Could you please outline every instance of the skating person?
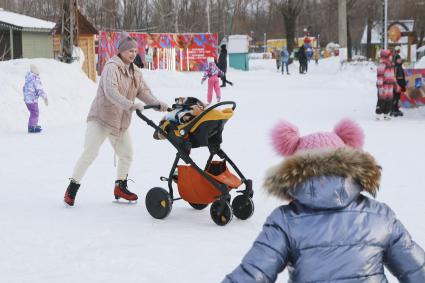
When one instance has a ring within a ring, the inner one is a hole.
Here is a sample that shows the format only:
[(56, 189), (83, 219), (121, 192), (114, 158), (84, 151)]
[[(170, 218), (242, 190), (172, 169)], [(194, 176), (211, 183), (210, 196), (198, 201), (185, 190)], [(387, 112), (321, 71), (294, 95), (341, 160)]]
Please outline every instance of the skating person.
[(290, 282), (348, 282), (388, 282), (384, 273), (384, 266), (401, 282), (425, 282), (425, 255), (423, 249), (414, 242), (408, 232), (388, 206), (365, 195), (365, 192), (375, 197), (380, 184), (381, 168), (370, 154), (362, 151), (363, 139), (362, 130), (351, 120), (344, 120), (336, 125), (333, 132), (320, 132), (301, 137), (296, 127), (287, 122), (283, 121), (273, 130), (272, 139), (276, 150), (287, 159), (269, 171), (266, 177), (264, 186), (270, 194), (289, 203), (275, 209), (267, 219), (261, 232), (239, 266), (224, 279), (223, 283), (275, 283), (278, 275), (288, 266)]
[(391, 50), (380, 50), (380, 62), (377, 68), (377, 78), (378, 100), (376, 110), (376, 119), (378, 120), (382, 119), (389, 120), (390, 116), (389, 114), (391, 110), (392, 106), (392, 102), (394, 89), (396, 85), (396, 81), (394, 73), (394, 69), (392, 65), (391, 58)]
[(320, 49), (318, 48), (316, 48), (313, 55), (313, 59), (315, 60), (315, 64), (317, 65), (319, 64), (320, 54)]
[(299, 70), (300, 74), (308, 73), (307, 72), (307, 66), (308, 66), (306, 50), (304, 45), (303, 45), (299, 48), (298, 53), (298, 58), (300, 66), (299, 65)]
[(229, 85), (233, 86), (233, 83), (227, 80), (226, 74), (227, 70), (227, 53), (226, 44), (222, 44), (224, 45), (221, 45), (221, 49), (218, 60), (217, 65), (217, 66), (223, 73), (223, 75), (221, 77), (222, 85), (219, 87), (226, 87), (226, 83), (231, 84)]
[(289, 71), (288, 67), (289, 63), (289, 52), (288, 52), (286, 47), (283, 47), (283, 48), (279, 55), (280, 55), (281, 61), (281, 70), (282, 76), (284, 73), (284, 69), (286, 69), (286, 72), (289, 76)]
[(23, 87), (23, 91), (24, 101), (28, 110), (30, 114), (27, 127), (28, 133), (38, 133), (42, 131), (41, 125), (38, 125), (39, 115), (39, 111), (38, 100), (40, 96), (43, 99), (46, 106), (48, 105), (48, 100), (46, 92), (43, 89), (41, 81), (39, 75), (39, 71), (36, 65), (32, 64), (30, 66), (30, 71), (26, 73), (25, 79), (25, 83)]
[(212, 100), (213, 90), (215, 91), (216, 97), (217, 102), (220, 102), (221, 98), (221, 93), (219, 81), (219, 77), (220, 77), (224, 74), (216, 65), (213, 58), (209, 56), (208, 61), (208, 66), (204, 73), (203, 77), (201, 81), (202, 85), (207, 78), (208, 78), (208, 86), (207, 101), (208, 105), (211, 104)]
[(393, 59), (394, 64), (395, 68), (395, 75), (397, 84), (396, 85), (394, 89), (394, 94), (392, 103), (391, 116), (403, 116), (403, 112), (400, 111), (399, 106), (399, 102), (401, 94), (406, 91), (406, 82), (404, 70), (402, 64), (403, 63), (402, 59), (400, 55), (400, 46), (396, 46), (395, 49), (395, 55)]
[(278, 72), (281, 66), (281, 57), (280, 53), (278, 49), (277, 49), (275, 50), (274, 51), (275, 60), (276, 64), (277, 70)]
[(96, 97), (95, 97), (88, 115), (87, 122), (87, 127), (84, 145), (84, 150), (77, 163), (72, 174), (70, 183), (65, 193), (64, 200), (68, 205), (74, 205), (75, 196), (80, 186), (80, 183), (86, 171), (96, 157), (100, 148), (104, 141), (108, 138), (112, 145), (118, 157), (117, 174), (114, 190), (115, 199), (123, 198), (130, 201), (137, 200), (138, 196), (127, 189), (127, 177), (133, 156), (133, 149), (129, 129), (132, 114), (134, 110), (144, 110), (144, 103), (135, 103), (135, 97), (147, 104), (156, 104), (160, 105), (160, 111), (166, 111), (167, 105), (156, 98), (151, 92), (142, 76), (141, 72), (138, 68), (134, 67), (133, 62), (137, 53), (137, 42), (126, 33), (122, 33), (120, 42), (118, 46), (118, 54), (112, 57), (106, 64), (102, 72)]

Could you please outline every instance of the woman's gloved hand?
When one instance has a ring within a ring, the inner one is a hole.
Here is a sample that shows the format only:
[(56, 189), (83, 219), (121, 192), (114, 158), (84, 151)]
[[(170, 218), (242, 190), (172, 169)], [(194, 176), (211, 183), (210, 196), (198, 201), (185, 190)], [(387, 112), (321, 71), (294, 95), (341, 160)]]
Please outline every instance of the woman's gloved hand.
[(131, 108), (130, 110), (133, 111), (137, 110), (142, 111), (144, 110), (144, 104), (142, 103), (134, 103)]
[(159, 102), (160, 109), (156, 110), (162, 112), (166, 112), (168, 108), (168, 105), (167, 104), (163, 102)]

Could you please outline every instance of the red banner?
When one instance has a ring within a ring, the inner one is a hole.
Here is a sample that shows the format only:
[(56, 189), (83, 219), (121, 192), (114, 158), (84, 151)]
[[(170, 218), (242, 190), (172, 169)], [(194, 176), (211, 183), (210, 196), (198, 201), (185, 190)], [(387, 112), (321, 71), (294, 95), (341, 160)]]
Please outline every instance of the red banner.
[(400, 99), (402, 107), (407, 108), (412, 108), (425, 105), (425, 69), (406, 69), (405, 74), (407, 83), (406, 92), (402, 94)]
[[(145, 33), (128, 33), (137, 40), (139, 54), (148, 69), (163, 69), (181, 71), (203, 71), (206, 67), (208, 57), (217, 57), (218, 38), (217, 34), (167, 34)], [(120, 38), (120, 32), (101, 32), (99, 37), (98, 50), (99, 61), (98, 62), (98, 74), (102, 72), (103, 67), (108, 60), (117, 53), (117, 48)]]

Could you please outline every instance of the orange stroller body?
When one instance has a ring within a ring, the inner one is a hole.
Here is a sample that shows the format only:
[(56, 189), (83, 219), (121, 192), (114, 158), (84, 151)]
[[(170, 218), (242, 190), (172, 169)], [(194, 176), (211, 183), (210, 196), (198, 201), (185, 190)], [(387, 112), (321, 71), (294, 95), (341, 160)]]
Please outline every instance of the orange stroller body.
[[(159, 135), (168, 140), (178, 151), (168, 177), (159, 178), (168, 183), (168, 191), (159, 187), (152, 188), (146, 196), (146, 207), (151, 216), (158, 219), (162, 219), (168, 216), (171, 211), (173, 202), (182, 199), (189, 203), (194, 208), (200, 210), (211, 204), (210, 213), (212, 220), (218, 225), (223, 226), (230, 222), (234, 214), (238, 219), (247, 220), (254, 212), (252, 183), (251, 179), (246, 179), (239, 169), (221, 148), (222, 138), (222, 133), (225, 123), (232, 117), (237, 104), (229, 101), (219, 103), (207, 109), (201, 114), (186, 124), (178, 125), (168, 121), (159, 126), (144, 116), (141, 112), (137, 111), (137, 115), (155, 129)], [(190, 157), (191, 149), (202, 147), (208, 147), (210, 155), (203, 170)], [(230, 191), (241, 186), (244, 183), (246, 189), (238, 191), (239, 195), (231, 201)], [(180, 197), (174, 198), (173, 184), (177, 184)], [(232, 105), (232, 108), (216, 109), (224, 105)], [(230, 171), (227, 164), (231, 165), (238, 176)], [(216, 155), (222, 160), (212, 160)], [(186, 164), (178, 164), (181, 159)], [(148, 106), (144, 108), (153, 108), (153, 106)]]

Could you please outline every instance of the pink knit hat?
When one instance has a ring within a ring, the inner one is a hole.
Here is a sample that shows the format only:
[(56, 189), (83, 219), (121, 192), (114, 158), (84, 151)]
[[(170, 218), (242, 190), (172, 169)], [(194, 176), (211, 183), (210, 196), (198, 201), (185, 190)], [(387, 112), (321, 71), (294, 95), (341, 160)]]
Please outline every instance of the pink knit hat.
[(348, 146), (355, 148), (362, 148), (363, 144), (364, 136), (362, 129), (354, 121), (347, 119), (342, 119), (334, 128), (334, 132), (320, 132), (314, 133), (301, 137), (297, 127), (286, 121), (280, 121), (271, 132), (273, 145), (276, 151), (283, 156), (289, 156), (298, 152), (322, 148), (338, 148)]
[(131, 37), (130, 36), (127, 32), (121, 32), (121, 36), (119, 44), (117, 48), (118, 49), (118, 53), (121, 53), (128, 50), (133, 48), (137, 48), (137, 43), (135, 39)]

